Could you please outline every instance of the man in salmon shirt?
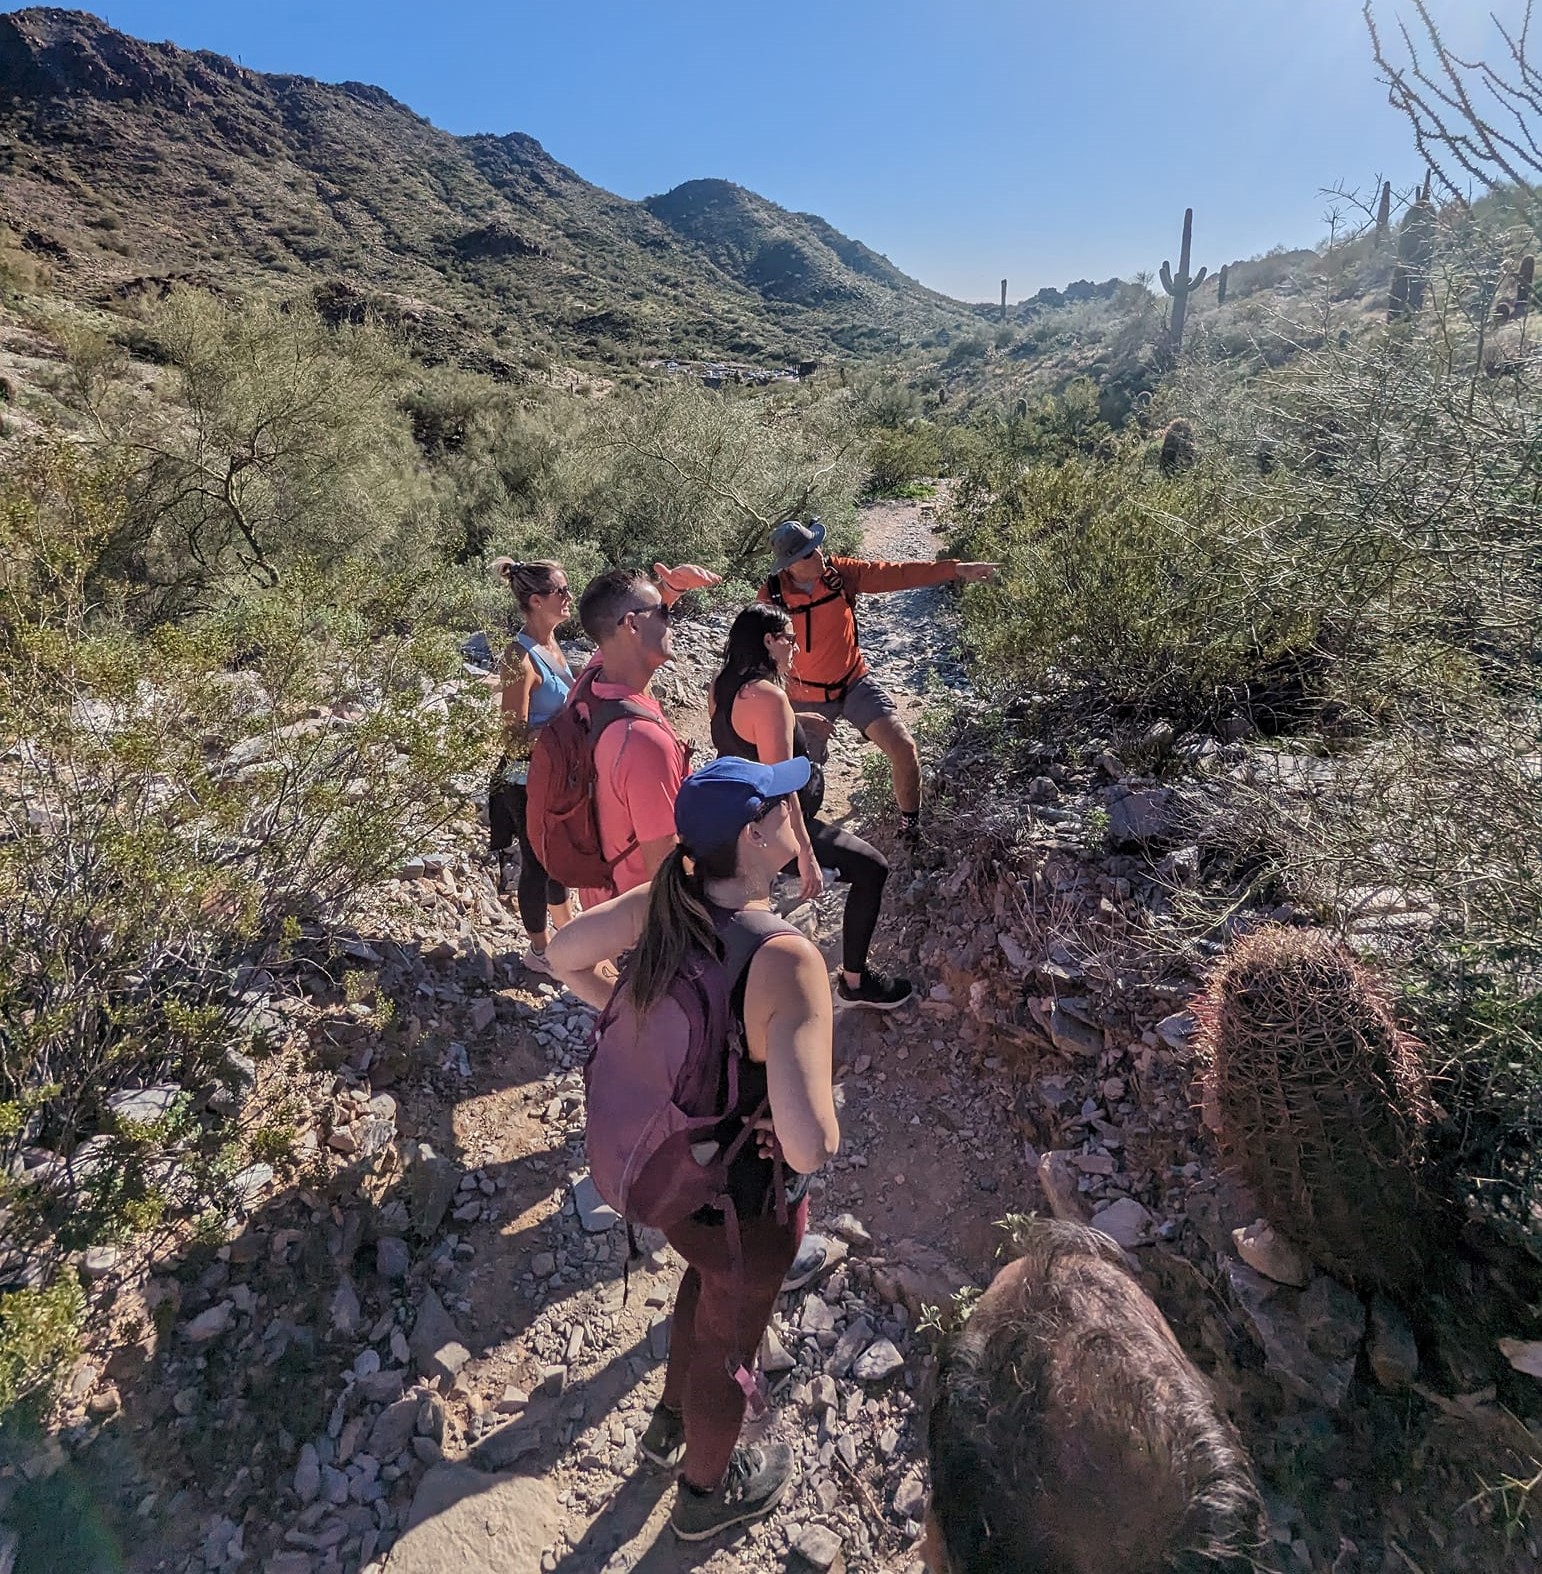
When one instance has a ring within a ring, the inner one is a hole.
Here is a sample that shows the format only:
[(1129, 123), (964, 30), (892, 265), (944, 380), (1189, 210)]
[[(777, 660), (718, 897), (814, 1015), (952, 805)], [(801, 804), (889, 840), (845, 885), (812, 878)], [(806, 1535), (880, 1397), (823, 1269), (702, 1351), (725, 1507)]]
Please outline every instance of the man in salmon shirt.
[(758, 599), (781, 606), (790, 614), (800, 649), (787, 680), (787, 696), (800, 715), (814, 714), (826, 721), (825, 742), (841, 718), (849, 722), (888, 756), (903, 837), (912, 842), (918, 834), (921, 791), (920, 765), (914, 738), (899, 717), (894, 700), (872, 678), (860, 648), (855, 615), (855, 597), (957, 582), (983, 581), (995, 573), (997, 564), (951, 560), (894, 562), (827, 556), (820, 550), (826, 530), (816, 518), (807, 524), (787, 520), (772, 530), (770, 542), (776, 560)]
[(685, 590), (718, 583), (721, 577), (690, 564), (668, 569), (656, 564), (653, 577), (638, 569), (615, 568), (592, 579), (579, 601), (578, 616), (584, 631), (598, 646), (592, 692), (595, 699), (628, 700), (644, 714), (619, 720), (602, 732), (594, 748), (596, 816), (605, 857), (620, 857), (613, 870), (614, 890), (579, 892), (586, 909), (649, 881), (676, 842), (674, 802), (689, 765), (689, 749), (678, 737), (649, 689), (653, 675), (671, 656), (670, 607)]

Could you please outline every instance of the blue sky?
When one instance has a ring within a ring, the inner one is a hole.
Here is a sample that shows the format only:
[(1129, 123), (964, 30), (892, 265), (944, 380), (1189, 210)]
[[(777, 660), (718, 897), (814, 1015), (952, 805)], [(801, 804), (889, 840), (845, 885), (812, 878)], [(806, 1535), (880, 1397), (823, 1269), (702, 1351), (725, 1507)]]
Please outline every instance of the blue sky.
[[(250, 68), (376, 83), (447, 131), (526, 131), (587, 180), (636, 199), (703, 175), (734, 180), (790, 208), (815, 212), (935, 288), (966, 299), (994, 299), (1004, 274), (1014, 300), (1044, 285), (1151, 269), (1176, 252), (1183, 207), (1195, 207), (1195, 266), (1316, 242), (1325, 232), (1323, 188), (1342, 181), (1368, 190), (1381, 173), (1406, 186), (1422, 173), (1406, 128), (1376, 83), (1358, 0), (783, 0), (774, 6), (731, 0), (445, 0), (436, 8), (393, 0), (114, 0), (100, 15), (123, 32), (237, 56)], [(1431, 0), (1458, 46), (1487, 47), (1489, 0)], [(1412, 10), (1408, 0), (1377, 0), (1380, 15)], [(1494, 0), (1501, 16), (1516, 12), (1521, 0)]]

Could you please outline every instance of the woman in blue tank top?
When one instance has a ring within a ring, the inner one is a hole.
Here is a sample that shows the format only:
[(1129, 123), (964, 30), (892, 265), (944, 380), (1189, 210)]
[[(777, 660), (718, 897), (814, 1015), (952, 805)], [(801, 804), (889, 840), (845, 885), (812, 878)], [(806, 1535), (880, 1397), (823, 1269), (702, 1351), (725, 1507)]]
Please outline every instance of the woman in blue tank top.
[(488, 801), (492, 848), (500, 855), (500, 882), (510, 845), (517, 841), (520, 857), (516, 904), (529, 941), (524, 965), (534, 972), (551, 975), (546, 955), (549, 917), (559, 928), (573, 916), (566, 887), (550, 879), (534, 854), (527, 831), (528, 802), (526, 785), (531, 748), (539, 729), (562, 707), (575, 680), (554, 631), (572, 613), (572, 596), (563, 566), (550, 560), (521, 562), (500, 556), (493, 565), (517, 598), (524, 626), (506, 648), (500, 666), (504, 750)]

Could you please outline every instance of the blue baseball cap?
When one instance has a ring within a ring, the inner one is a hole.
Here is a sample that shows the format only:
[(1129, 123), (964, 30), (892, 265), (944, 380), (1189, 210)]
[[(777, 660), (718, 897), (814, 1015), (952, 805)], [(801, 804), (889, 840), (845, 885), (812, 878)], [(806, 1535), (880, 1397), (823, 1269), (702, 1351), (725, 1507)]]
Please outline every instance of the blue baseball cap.
[(681, 841), (691, 856), (704, 856), (732, 843), (755, 818), (769, 800), (794, 793), (808, 783), (811, 763), (803, 756), (768, 766), (736, 756), (723, 756), (703, 766), (684, 779), (675, 801), (675, 824)]

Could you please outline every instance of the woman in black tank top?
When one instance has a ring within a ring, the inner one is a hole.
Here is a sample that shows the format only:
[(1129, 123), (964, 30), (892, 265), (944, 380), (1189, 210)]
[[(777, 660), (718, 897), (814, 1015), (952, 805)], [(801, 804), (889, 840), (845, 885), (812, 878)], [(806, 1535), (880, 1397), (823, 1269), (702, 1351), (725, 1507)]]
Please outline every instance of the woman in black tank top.
[[(734, 755), (768, 764), (809, 754), (807, 739), (784, 691), (784, 678), (798, 651), (790, 617), (776, 605), (756, 603), (742, 610), (730, 631), (724, 666), (709, 688), (712, 741), (719, 754)], [(797, 795), (800, 813), (800, 858), (786, 870), (803, 874), (803, 895), (817, 896), (822, 884), (819, 868), (833, 868), (852, 886), (843, 917), (842, 972), (835, 989), (837, 1003), (890, 1011), (914, 993), (908, 980), (889, 977), (868, 968), (868, 952), (878, 917), (889, 866), (881, 853), (865, 841), (818, 818), (825, 792), (822, 771), (814, 764), (808, 785)]]

